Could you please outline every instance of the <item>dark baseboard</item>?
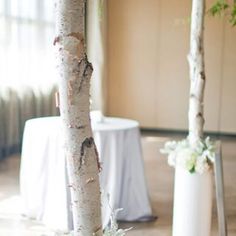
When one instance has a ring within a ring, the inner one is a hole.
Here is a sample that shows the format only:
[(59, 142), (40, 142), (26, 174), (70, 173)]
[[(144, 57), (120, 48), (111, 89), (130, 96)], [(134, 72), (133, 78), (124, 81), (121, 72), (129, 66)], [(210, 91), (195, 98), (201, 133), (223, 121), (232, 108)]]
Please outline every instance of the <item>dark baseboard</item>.
[[(141, 127), (141, 130), (142, 134), (146, 135), (163, 136), (181, 136), (185, 137), (188, 135), (188, 131), (186, 130), (177, 130), (169, 129), (151, 128), (147, 128)], [(214, 139), (224, 139), (231, 138), (236, 139), (236, 133), (215, 132), (207, 131), (206, 131), (205, 133), (204, 131), (204, 136), (209, 136)]]
[(21, 144), (17, 145), (16, 145), (9, 147), (0, 148), (0, 161), (1, 161), (8, 157), (9, 156), (14, 155), (12, 154), (17, 154), (21, 152)]

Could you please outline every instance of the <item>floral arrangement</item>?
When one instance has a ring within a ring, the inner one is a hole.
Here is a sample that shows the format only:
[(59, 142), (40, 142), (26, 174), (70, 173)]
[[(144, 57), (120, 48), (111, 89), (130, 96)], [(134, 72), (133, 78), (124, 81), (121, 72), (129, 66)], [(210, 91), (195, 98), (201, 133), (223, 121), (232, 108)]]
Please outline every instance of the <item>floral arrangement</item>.
[(133, 228), (125, 229), (119, 229), (118, 226), (116, 219), (117, 213), (123, 209), (121, 208), (119, 209), (117, 209), (111, 213), (110, 220), (110, 227), (106, 228), (103, 235), (106, 236), (125, 236), (127, 231), (131, 230)]
[(214, 144), (210, 139), (208, 136), (205, 140), (199, 140), (194, 147), (191, 146), (188, 139), (186, 139), (176, 142), (178, 141), (172, 141), (166, 142), (164, 148), (160, 150), (162, 154), (167, 154), (168, 156), (168, 164), (171, 166), (180, 166), (187, 170), (191, 173), (199, 173), (201, 174), (211, 169), (215, 158), (215, 148)]

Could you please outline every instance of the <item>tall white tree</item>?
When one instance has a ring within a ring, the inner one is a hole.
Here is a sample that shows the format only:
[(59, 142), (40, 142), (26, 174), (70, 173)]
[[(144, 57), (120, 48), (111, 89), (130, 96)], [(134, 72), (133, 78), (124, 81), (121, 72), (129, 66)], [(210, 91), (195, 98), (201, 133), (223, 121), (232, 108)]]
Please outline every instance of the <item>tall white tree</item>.
[(99, 171), (100, 167), (97, 152), (92, 133), (89, 112), (90, 114), (89, 96), (90, 80), (93, 69), (91, 64), (87, 61), (85, 42), (85, 0), (56, 0), (56, 37), (54, 43), (56, 45), (57, 63), (57, 67), (59, 80), (60, 110), (62, 121), (69, 178), (69, 186), (71, 190), (72, 200), (72, 206), (74, 229), (74, 235), (79, 236), (90, 236), (94, 235), (98, 236), (102, 235), (101, 209), (100, 204)]
[[(206, 78), (205, 74), (204, 55), (204, 28), (205, 8), (206, 0), (192, 0), (191, 30), (190, 41), (190, 52), (188, 57), (189, 61), (190, 71), (190, 81), (191, 79), (190, 88), (189, 111), (189, 138), (190, 144), (194, 146), (197, 140), (201, 139), (203, 137), (204, 115), (204, 91)], [(236, 26), (236, 0), (232, 0), (230, 3), (226, 0), (216, 0), (214, 4), (211, 7), (208, 12), (214, 16), (217, 15), (221, 15), (225, 14), (232, 26)]]
[(192, 146), (196, 144), (199, 139), (203, 138), (204, 114), (203, 115), (204, 109), (203, 111), (204, 102), (203, 104), (205, 83), (206, 77), (205, 77), (204, 54), (203, 34), (204, 28), (205, 4), (205, 0), (192, 0), (191, 30), (190, 41), (190, 52), (188, 57), (190, 70), (190, 87), (189, 110), (189, 140)]

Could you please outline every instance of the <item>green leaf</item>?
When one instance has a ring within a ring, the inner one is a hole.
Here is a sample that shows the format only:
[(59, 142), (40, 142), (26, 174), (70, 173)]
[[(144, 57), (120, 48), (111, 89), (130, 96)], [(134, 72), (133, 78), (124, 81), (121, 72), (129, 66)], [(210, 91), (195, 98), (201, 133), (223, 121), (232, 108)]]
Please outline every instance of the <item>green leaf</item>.
[(193, 166), (192, 169), (191, 169), (188, 171), (192, 174), (195, 173), (195, 166)]
[(223, 16), (223, 15), (227, 16), (229, 21), (232, 26), (236, 26), (236, 0), (232, 1), (234, 2), (230, 4), (228, 4), (226, 0), (217, 0), (207, 12), (209, 14), (213, 16), (217, 15), (219, 16)]
[(224, 1), (226, 0), (217, 0), (215, 4), (208, 10), (208, 13), (213, 16), (217, 15), (221, 16), (220, 15), (224, 14), (225, 10), (229, 8), (229, 4)]

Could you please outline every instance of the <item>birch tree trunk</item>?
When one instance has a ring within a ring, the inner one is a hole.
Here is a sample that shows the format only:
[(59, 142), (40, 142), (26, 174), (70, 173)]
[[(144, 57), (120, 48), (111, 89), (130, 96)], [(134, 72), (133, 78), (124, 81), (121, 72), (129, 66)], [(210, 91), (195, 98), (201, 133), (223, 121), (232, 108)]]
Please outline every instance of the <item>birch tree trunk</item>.
[(189, 140), (192, 146), (195, 144), (197, 140), (201, 139), (203, 136), (203, 129), (204, 123), (203, 108), (204, 104), (203, 103), (205, 82), (204, 53), (203, 36), (204, 26), (205, 4), (205, 0), (192, 0), (192, 8), (191, 25), (190, 48), (190, 52), (188, 57), (190, 70), (190, 88), (189, 111)]
[(100, 201), (99, 176), (98, 175), (100, 167), (98, 159), (98, 155), (92, 134), (89, 113), (89, 97), (90, 79), (92, 72), (92, 65), (88, 62), (85, 50), (84, 28), (85, 24), (84, 20), (85, 16), (85, 0), (56, 0), (56, 37), (54, 43), (56, 46), (58, 74), (59, 75), (60, 111), (63, 125), (65, 141), (65, 146), (69, 179), (69, 185), (72, 197), (72, 206), (74, 230), (74, 235), (79, 236), (93, 236), (91, 235), (102, 236), (101, 210)]

